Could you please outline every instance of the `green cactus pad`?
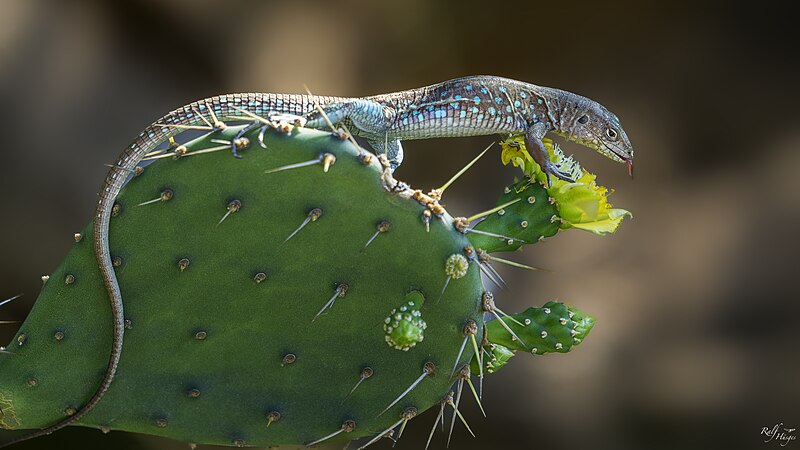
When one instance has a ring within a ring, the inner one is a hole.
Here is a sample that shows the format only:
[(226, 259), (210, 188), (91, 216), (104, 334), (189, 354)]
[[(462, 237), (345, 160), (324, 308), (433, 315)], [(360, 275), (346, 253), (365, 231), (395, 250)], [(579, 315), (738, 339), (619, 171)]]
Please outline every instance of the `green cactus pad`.
[(535, 243), (542, 239), (555, 235), (559, 231), (560, 219), (556, 205), (552, 202), (545, 189), (537, 183), (532, 183), (529, 179), (525, 178), (512, 186), (505, 188), (504, 192), (498, 200), (497, 206), (517, 201), (490, 215), (476, 225), (473, 229), (507, 237), (503, 238), (477, 233), (469, 233), (468, 237), (473, 246), (491, 253), (516, 250), (524, 245)]
[(505, 324), (526, 344), (523, 345), (507, 331), (498, 319), (485, 323), (488, 343), (498, 344), (509, 350), (519, 350), (539, 355), (555, 352), (562, 353), (567, 353), (575, 346), (579, 345), (594, 326), (595, 319), (582, 312), (558, 302), (550, 301), (540, 308), (530, 308), (520, 313), (509, 315), (513, 320), (504, 317)]
[[(290, 134), (268, 131), (265, 150), (257, 144), (258, 129), (245, 135), (252, 144), (238, 160), (227, 151), (192, 153), (232, 139), (242, 127), (231, 127), (187, 143), (184, 157), (158, 159), (129, 181), (120, 196), (110, 228), (110, 248), (125, 305), (127, 326), (119, 372), (103, 400), (76, 425), (159, 435), (189, 442), (235, 446), (260, 446), (309, 443), (342, 429), (332, 440), (347, 440), (378, 433), (397, 421), (404, 410), (412, 406), (421, 412), (438, 403), (454, 382), (449, 373), (463, 341), (463, 323), (471, 318), (482, 325), (478, 301), (482, 290), (478, 267), (467, 265), (460, 279), (452, 279), (439, 303), (410, 299), (426, 319), (425, 338), (402, 353), (387, 345), (381, 326), (389, 310), (409, 301), (408, 294), (437, 298), (449, 275), (444, 271), (449, 257), (470, 244), (446, 213), (427, 230), (421, 218), (427, 207), (412, 199), (402, 184), (391, 185), (377, 158), (326, 132), (295, 129)], [(88, 401), (102, 378), (111, 346), (111, 313), (93, 253), (90, 225), (48, 282), (6, 354), (0, 354), (0, 427), (36, 429), (59, 421)], [(287, 170), (274, 169), (320, 158), (325, 153), (336, 157), (325, 173), (322, 162)], [(380, 413), (430, 367), (436, 368), (387, 412)], [(391, 223), (391, 231), (374, 236), (376, 223)], [(466, 363), (474, 354), (468, 348), (460, 359)]]

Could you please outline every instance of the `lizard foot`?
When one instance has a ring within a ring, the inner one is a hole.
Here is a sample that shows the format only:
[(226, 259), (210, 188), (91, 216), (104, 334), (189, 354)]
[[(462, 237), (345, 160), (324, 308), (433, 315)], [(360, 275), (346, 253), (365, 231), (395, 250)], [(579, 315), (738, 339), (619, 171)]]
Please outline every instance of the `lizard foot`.
[(542, 169), (547, 175), (547, 181), (548, 187), (552, 186), (552, 176), (555, 176), (560, 179), (571, 183), (576, 181), (572, 178), (572, 174), (566, 171), (561, 170), (559, 166), (551, 162), (547, 162)]
[[(246, 133), (260, 125), (264, 124), (260, 121), (254, 121), (238, 132), (237, 134), (231, 142), (231, 151), (233, 156), (238, 159), (240, 159), (243, 157), (238, 152), (237, 142), (241, 142), (240, 140)], [(267, 148), (266, 147), (263, 142), (263, 136), (267, 125), (264, 125), (259, 135), (259, 142), (263, 148)]]

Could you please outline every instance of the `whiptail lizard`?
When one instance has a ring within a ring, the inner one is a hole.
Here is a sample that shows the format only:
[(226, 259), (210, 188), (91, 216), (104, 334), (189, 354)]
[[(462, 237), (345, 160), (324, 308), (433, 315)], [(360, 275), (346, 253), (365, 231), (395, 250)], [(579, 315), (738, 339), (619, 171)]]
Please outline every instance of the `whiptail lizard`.
[(122, 154), (110, 171), (102, 188), (94, 222), (94, 250), (109, 297), (113, 314), (113, 342), (107, 370), (101, 383), (90, 400), (74, 414), (58, 423), (0, 446), (5, 447), (24, 440), (52, 433), (80, 419), (98, 403), (113, 381), (122, 351), (124, 324), (122, 297), (112, 264), (108, 242), (109, 221), (116, 197), (128, 176), (148, 153), (187, 126), (225, 127), (224, 120), (241, 120), (243, 110), (257, 116), (269, 118), (276, 115), (305, 116), (307, 128), (327, 128), (325, 118), (316, 109), (319, 105), (333, 124), (344, 122), (351, 124), (353, 133), (366, 139), (376, 153), (387, 155), (395, 169), (403, 160), (402, 140), (498, 134), (524, 134), (527, 149), (546, 173), (565, 179), (569, 176), (550, 161), (541, 138), (551, 131), (591, 148), (616, 161), (626, 163), (631, 176), (633, 172), (633, 149), (616, 116), (596, 101), (565, 91), (493, 76), (472, 76), (451, 80), (421, 88), (361, 98), (346, 98), (325, 96), (255, 93), (221, 95), (198, 101), (176, 109), (146, 128)]

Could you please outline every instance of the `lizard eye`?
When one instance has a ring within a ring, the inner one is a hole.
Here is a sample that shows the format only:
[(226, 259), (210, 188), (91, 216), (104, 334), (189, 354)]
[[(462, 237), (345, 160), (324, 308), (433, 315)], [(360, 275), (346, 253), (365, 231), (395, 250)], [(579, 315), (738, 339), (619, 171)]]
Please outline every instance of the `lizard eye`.
[(616, 131), (612, 128), (607, 128), (606, 130), (606, 134), (608, 138), (614, 140), (616, 139), (618, 135)]
[(587, 115), (582, 115), (582, 116), (578, 118), (577, 122), (581, 124), (585, 124), (587, 123), (589, 119)]

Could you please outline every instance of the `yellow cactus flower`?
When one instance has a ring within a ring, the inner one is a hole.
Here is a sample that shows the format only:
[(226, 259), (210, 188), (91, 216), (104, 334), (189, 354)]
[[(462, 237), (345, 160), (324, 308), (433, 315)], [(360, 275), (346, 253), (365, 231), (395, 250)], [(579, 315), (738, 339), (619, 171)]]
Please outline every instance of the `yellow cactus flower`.
[[(551, 185), (548, 189), (548, 194), (556, 201), (562, 222), (561, 229), (575, 228), (601, 235), (614, 233), (625, 216), (633, 216), (630, 212), (624, 209), (614, 208), (608, 201), (609, 189), (596, 183), (596, 176), (583, 169), (570, 157), (565, 156), (559, 147), (549, 139), (543, 139), (551, 160), (563, 168), (568, 168), (576, 182), (569, 182), (553, 177)], [(501, 159), (504, 165), (511, 163), (522, 170), (525, 175), (533, 181), (545, 184), (547, 176), (526, 149), (523, 136), (512, 136), (501, 143), (502, 150)]]

